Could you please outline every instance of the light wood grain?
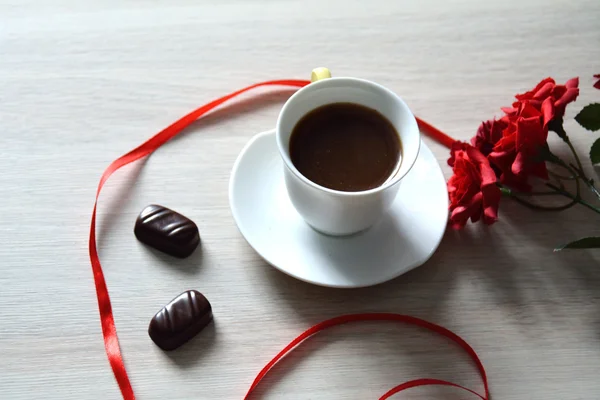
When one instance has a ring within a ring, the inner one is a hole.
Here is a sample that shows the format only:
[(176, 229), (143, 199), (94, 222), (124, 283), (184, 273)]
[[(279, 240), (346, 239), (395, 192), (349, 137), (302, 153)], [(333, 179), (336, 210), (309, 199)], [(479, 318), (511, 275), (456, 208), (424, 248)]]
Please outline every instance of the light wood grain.
[[(307, 78), (313, 66), (329, 66), (335, 75), (359, 76), (379, 82), (398, 92), (415, 112), (456, 138), (470, 138), (480, 122), (510, 103), (513, 94), (529, 88), (548, 75), (560, 81), (580, 75), (582, 95), (567, 112), (568, 128), (583, 155), (596, 136), (577, 127), (571, 118), (585, 104), (600, 97), (592, 87), (592, 73), (600, 73), (600, 2), (593, 0), (407, 1), (150, 1), (5, 1), (0, 2), (0, 319), (0, 398), (11, 400), (48, 399), (117, 399), (121, 396), (105, 356), (87, 249), (89, 222), (97, 181), (108, 163), (198, 105), (250, 83), (272, 78)], [(126, 364), (139, 399), (240, 399), (263, 364), (300, 331), (323, 319), (343, 313), (366, 311), (390, 311), (415, 315), (443, 325), (462, 335), (480, 354), (488, 370), (493, 396), (497, 399), (596, 399), (600, 391), (600, 255), (591, 251), (551, 253), (553, 246), (578, 236), (598, 232), (598, 219), (578, 207), (560, 214), (534, 214), (506, 201), (501, 206), (500, 222), (488, 229), (472, 225), (462, 233), (448, 231), (437, 254), (425, 265), (387, 284), (360, 290), (333, 290), (307, 285), (279, 273), (261, 261), (239, 234), (229, 211), (227, 193), (229, 172), (239, 151), (256, 132), (270, 129), (289, 92), (269, 93), (254, 101), (241, 101), (201, 121), (144, 162), (128, 167), (110, 180), (102, 196), (99, 211), (98, 241)], [(474, 366), (450, 343), (407, 326), (367, 325), (339, 328), (308, 343), (275, 369), (256, 399), (375, 399), (393, 385), (419, 376), (449, 379), (482, 390)], [(151, 316), (166, 302), (188, 287), (202, 291), (214, 305), (216, 326), (173, 354), (162, 353), (145, 333)], [(196, 220), (203, 236), (203, 250), (188, 260), (176, 262), (152, 252), (136, 241), (131, 231), (136, 214), (148, 203), (165, 204)], [(457, 390), (426, 388), (397, 397), (409, 399), (466, 399)], [(447, 150), (429, 141), (447, 176)]]

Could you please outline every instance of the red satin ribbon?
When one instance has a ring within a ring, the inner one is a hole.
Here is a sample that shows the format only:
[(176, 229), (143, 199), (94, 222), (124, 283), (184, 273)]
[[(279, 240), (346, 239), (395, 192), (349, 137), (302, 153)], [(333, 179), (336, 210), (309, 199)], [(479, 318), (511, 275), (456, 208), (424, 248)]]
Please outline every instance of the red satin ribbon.
[(454, 383), (437, 379), (426, 378), (409, 381), (399, 385), (391, 389), (379, 398), (379, 400), (384, 400), (389, 398), (395, 394), (410, 388), (421, 386), (436, 385), (449, 386), (459, 388), (469, 392), (477, 396), (483, 400), (490, 400), (486, 373), (482, 363), (476, 353), (470, 345), (460, 337), (446, 328), (415, 317), (404, 315), (389, 313), (366, 313), (364, 314), (354, 314), (341, 316), (324, 321), (308, 329), (292, 341), (271, 360), (259, 373), (252, 384), (243, 400), (248, 400), (251, 394), (261, 381), (274, 366), (278, 361), (300, 344), (317, 333), (332, 327), (349, 323), (369, 321), (383, 321), (404, 323), (421, 327), (427, 329), (450, 339), (460, 346), (471, 358), (475, 363), (483, 380), (485, 395), (481, 395), (475, 391)]
[[(287, 86), (300, 88), (311, 82), (304, 80), (275, 80), (255, 84), (232, 93), (215, 100), (191, 112), (161, 131), (139, 146), (112, 162), (102, 175), (97, 190), (91, 220), (89, 242), (89, 253), (94, 279), (106, 352), (124, 400), (134, 400), (135, 396), (127, 374), (120, 348), (117, 334), (108, 290), (96, 247), (96, 214), (99, 195), (105, 183), (113, 173), (122, 167), (149, 155), (181, 132), (192, 123), (220, 105), (237, 96), (253, 89), (264, 86)], [(277, 360), (299, 343), (318, 331), (338, 324), (362, 320), (372, 320), (379, 319), (404, 321), (428, 328), (450, 338), (461, 345), (474, 358), (482, 374), (486, 390), (486, 397), (479, 396), (484, 400), (488, 399), (487, 383), (485, 379), (485, 372), (473, 350), (461, 339), (451, 332), (430, 323), (410, 317), (396, 316), (392, 314), (362, 314), (364, 315), (340, 317), (321, 323), (310, 329), (298, 338), (263, 369), (250, 389), (249, 394)], [(454, 140), (427, 123), (417, 118), (418, 125), (424, 132), (443, 145), (450, 147)], [(380, 399), (384, 399), (399, 391), (412, 387), (427, 384), (439, 384), (463, 387), (447, 382), (429, 379), (408, 382), (393, 389)]]

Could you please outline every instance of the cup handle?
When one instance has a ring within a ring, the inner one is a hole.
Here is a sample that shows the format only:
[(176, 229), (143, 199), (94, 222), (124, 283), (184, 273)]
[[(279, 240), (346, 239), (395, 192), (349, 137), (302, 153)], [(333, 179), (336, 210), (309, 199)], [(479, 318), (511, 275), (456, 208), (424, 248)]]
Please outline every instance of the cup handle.
[(314, 69), (313, 69), (311, 73), (311, 82), (315, 82), (319, 80), (330, 78), (331, 78), (331, 73), (329, 69), (324, 67), (319, 67)]

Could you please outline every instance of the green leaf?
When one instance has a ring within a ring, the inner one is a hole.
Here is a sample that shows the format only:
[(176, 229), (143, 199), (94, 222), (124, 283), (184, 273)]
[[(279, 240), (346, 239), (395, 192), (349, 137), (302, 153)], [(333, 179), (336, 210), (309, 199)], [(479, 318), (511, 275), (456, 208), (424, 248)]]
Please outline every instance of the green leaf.
[(590, 150), (590, 159), (593, 165), (594, 164), (600, 164), (600, 139), (597, 139), (593, 144)]
[(600, 237), (585, 237), (569, 243), (560, 247), (554, 249), (555, 253), (564, 249), (583, 249), (600, 248)]
[(600, 129), (600, 103), (593, 103), (584, 107), (577, 115), (575, 119), (581, 126), (588, 130), (593, 131)]

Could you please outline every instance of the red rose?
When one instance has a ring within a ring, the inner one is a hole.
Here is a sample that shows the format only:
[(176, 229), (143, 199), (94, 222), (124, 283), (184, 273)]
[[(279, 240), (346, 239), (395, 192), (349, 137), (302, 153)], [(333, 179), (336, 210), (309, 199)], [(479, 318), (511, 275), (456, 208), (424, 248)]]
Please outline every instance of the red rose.
[[(506, 116), (499, 120), (493, 119), (482, 123), (479, 127), (476, 136), (471, 139), (471, 144), (479, 150), (484, 156), (489, 156), (496, 144), (502, 139), (504, 130), (509, 127), (510, 119)], [(528, 177), (523, 175), (519, 176), (515, 175), (511, 170), (512, 160), (504, 160), (504, 172), (492, 162), (490, 165), (503, 184), (522, 192), (527, 192), (531, 191), (531, 187), (528, 183)], [(516, 158), (516, 152), (513, 157)], [(516, 117), (516, 110), (514, 114)]]
[(478, 128), (476, 136), (471, 139), (471, 144), (479, 150), (482, 154), (486, 156), (490, 154), (497, 143), (503, 136), (502, 133), (508, 126), (508, 121), (492, 119), (484, 122)]
[(594, 84), (593, 86), (598, 89), (600, 89), (600, 74), (596, 74), (592, 76), (596, 79), (598, 79)]
[(496, 144), (488, 157), (493, 164), (499, 168), (502, 173), (501, 182), (521, 190), (531, 189), (527, 183), (528, 178), (533, 175), (543, 179), (549, 179), (545, 163), (536, 161), (536, 157), (541, 147), (546, 145), (548, 130), (543, 122), (542, 113), (529, 102), (522, 102), (517, 110), (506, 115), (502, 120), (509, 124), (503, 132), (503, 136)]
[(469, 218), (475, 223), (482, 218), (485, 224), (493, 224), (497, 219), (498, 208), (501, 195), (500, 190), (496, 184), (496, 176), (487, 158), (476, 148), (466, 143), (456, 142), (452, 145), (451, 158), (447, 161), (453, 168), (454, 173), (447, 183), (450, 202), (449, 208), (451, 212), (450, 221), (451, 226), (456, 229), (464, 227)]
[[(563, 85), (556, 85), (555, 81), (551, 78), (546, 78), (539, 83), (533, 90), (525, 93), (516, 95), (517, 102), (513, 103), (513, 110), (519, 109), (521, 103), (527, 102), (543, 114), (543, 124), (547, 127), (548, 123), (555, 118), (563, 118), (567, 104), (575, 101), (579, 94), (578, 78), (573, 78), (569, 80)], [(507, 114), (511, 114), (509, 111)]]

